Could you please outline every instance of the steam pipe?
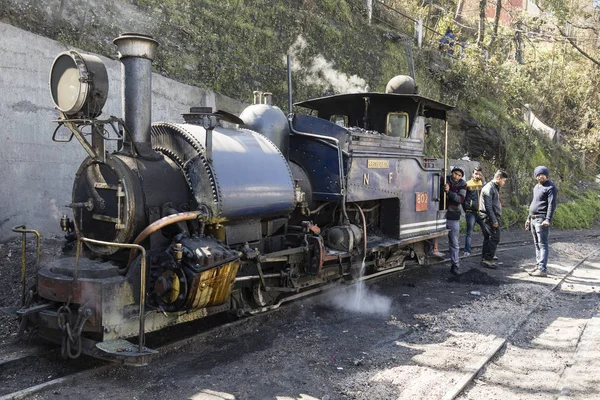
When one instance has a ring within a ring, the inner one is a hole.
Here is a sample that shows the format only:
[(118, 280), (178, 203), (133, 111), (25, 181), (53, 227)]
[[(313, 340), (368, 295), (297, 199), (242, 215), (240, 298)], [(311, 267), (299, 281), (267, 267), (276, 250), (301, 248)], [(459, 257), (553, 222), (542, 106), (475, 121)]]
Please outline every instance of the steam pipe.
[[(169, 215), (158, 220), (154, 222), (145, 228), (135, 239), (133, 244), (138, 245), (146, 238), (151, 234), (169, 225), (182, 221), (193, 220), (201, 216), (207, 214), (203, 211), (190, 211), (181, 213)], [(129, 258), (127, 266), (122, 272), (126, 272), (134, 258), (138, 248), (132, 248)]]
[(151, 36), (133, 33), (126, 33), (112, 40), (119, 50), (119, 58), (121, 62), (123, 115), (126, 125), (133, 138), (124, 137), (124, 142), (133, 141), (136, 148), (141, 151), (150, 146), (151, 112), (151, 96), (152, 64), (158, 44)]
[(358, 209), (361, 215), (363, 226), (363, 246), (364, 248), (363, 257), (366, 257), (368, 248), (367, 245), (367, 230), (366, 219), (363, 211), (360, 206), (356, 203), (355, 204), (355, 205)]

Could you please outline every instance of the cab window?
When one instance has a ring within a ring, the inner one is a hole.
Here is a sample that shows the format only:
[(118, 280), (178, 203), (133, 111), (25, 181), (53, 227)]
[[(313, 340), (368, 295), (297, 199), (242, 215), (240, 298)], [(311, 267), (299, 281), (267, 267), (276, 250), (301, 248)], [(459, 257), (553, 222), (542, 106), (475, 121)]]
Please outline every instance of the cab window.
[(344, 115), (335, 114), (330, 117), (330, 121), (337, 125), (341, 127), (347, 127), (348, 125), (348, 117), (345, 115)]
[(409, 134), (408, 125), (409, 127), (408, 114), (404, 112), (393, 112), (388, 114), (387, 118), (386, 131), (386, 135), (393, 137), (407, 138)]

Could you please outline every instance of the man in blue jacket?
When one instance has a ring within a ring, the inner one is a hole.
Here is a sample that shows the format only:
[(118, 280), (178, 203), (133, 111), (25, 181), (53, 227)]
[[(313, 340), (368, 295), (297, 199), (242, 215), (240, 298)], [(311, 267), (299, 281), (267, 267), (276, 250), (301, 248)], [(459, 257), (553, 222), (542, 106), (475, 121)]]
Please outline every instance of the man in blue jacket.
[(482, 267), (496, 269), (493, 259), (498, 244), (500, 240), (500, 232), (499, 221), (502, 211), (499, 195), (500, 188), (504, 186), (508, 178), (508, 174), (502, 170), (498, 170), (495, 174), (493, 179), (484, 186), (481, 193), (479, 217), (484, 221), (484, 228), (483, 232), (484, 238), (482, 250)]
[(461, 210), (461, 206), (464, 201), (466, 193), (466, 182), (462, 179), (464, 175), (464, 170), (459, 167), (454, 167), (451, 171), (451, 175), (447, 177), (444, 187), (446, 206), (446, 224), (449, 231), (448, 237), (451, 260), (451, 273), (457, 275), (459, 268), (459, 237)]
[(547, 276), (548, 244), (549, 229), (556, 206), (558, 190), (554, 184), (548, 180), (548, 168), (544, 166), (537, 166), (534, 170), (534, 176), (538, 182), (533, 189), (533, 198), (529, 210), (529, 216), (525, 225), (526, 230), (531, 229), (536, 251), (536, 266), (528, 271), (529, 275), (534, 276), (543, 277)]

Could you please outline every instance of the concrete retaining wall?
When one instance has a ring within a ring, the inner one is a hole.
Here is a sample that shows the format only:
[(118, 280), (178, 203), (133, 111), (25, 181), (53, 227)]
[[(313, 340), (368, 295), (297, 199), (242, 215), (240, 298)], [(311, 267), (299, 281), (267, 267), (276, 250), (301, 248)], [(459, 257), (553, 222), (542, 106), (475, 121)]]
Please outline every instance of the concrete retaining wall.
[[(52, 134), (57, 125), (51, 121), (59, 117), (51, 100), (48, 87), (49, 70), (56, 54), (71, 49), (60, 43), (0, 22), (0, 110), (0, 243), (17, 235), (10, 231), (14, 226), (25, 224), (29, 228), (39, 230), (43, 236), (60, 234), (59, 221), (62, 214), (72, 215), (71, 210), (64, 205), (70, 203), (73, 178), (86, 153), (75, 139), (69, 143), (57, 143), (52, 141)], [(210, 106), (237, 114), (244, 108), (242, 103), (205, 89), (182, 84), (153, 73), (152, 121), (182, 121), (181, 114), (187, 112), (191, 106)], [(121, 116), (121, 77), (119, 61), (101, 57), (107, 68), (109, 79), (109, 99), (100, 118), (112, 115)]]

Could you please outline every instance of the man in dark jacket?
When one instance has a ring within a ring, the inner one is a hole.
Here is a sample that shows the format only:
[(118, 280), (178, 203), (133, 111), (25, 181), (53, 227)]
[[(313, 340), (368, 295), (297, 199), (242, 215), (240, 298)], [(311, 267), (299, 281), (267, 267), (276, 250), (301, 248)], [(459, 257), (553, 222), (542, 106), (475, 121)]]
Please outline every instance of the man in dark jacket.
[(479, 217), (479, 199), (482, 188), (486, 183), (483, 176), (481, 167), (478, 166), (473, 169), (472, 178), (467, 183), (465, 202), (463, 204), (463, 208), (465, 212), (466, 226), (466, 230), (464, 250), (463, 256), (469, 256), (471, 252), (471, 236), (476, 222), (478, 224), (483, 232), (484, 228), (483, 222)]
[(538, 182), (533, 190), (533, 197), (529, 211), (529, 216), (525, 225), (526, 230), (531, 229), (535, 245), (536, 253), (536, 266), (527, 272), (532, 276), (538, 276), (543, 277), (547, 276), (548, 242), (549, 229), (556, 206), (558, 190), (554, 184), (548, 180), (548, 169), (544, 166), (539, 166), (534, 169), (534, 176)]
[(499, 219), (502, 213), (499, 195), (499, 189), (504, 186), (508, 178), (508, 174), (504, 170), (499, 170), (494, 174), (494, 179), (486, 184), (483, 188), (481, 194), (479, 215), (484, 223), (484, 228), (483, 232), (484, 238), (482, 252), (482, 266), (488, 268), (496, 268), (493, 258), (498, 244), (500, 240), (500, 236)]
[(464, 201), (466, 193), (466, 182), (462, 179), (464, 175), (463, 169), (459, 167), (454, 167), (451, 171), (451, 175), (447, 177), (444, 187), (446, 207), (446, 224), (449, 231), (448, 237), (451, 260), (451, 274), (458, 274), (459, 264), (459, 235), (461, 211), (461, 206)]

